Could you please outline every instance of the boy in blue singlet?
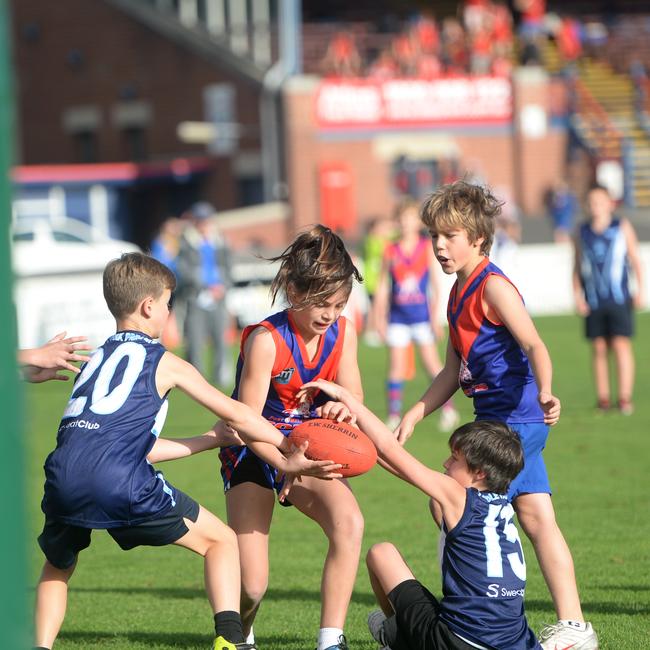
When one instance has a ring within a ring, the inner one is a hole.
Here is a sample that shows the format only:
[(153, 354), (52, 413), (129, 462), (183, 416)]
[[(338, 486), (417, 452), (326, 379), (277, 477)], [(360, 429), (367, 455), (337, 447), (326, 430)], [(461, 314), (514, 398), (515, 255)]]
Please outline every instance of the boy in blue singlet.
[(47, 520), (38, 541), (47, 559), (37, 588), (35, 631), (37, 648), (51, 648), (63, 623), (67, 599), (67, 584), (75, 569), (79, 552), (90, 545), (92, 529), (105, 529), (125, 551), (140, 545), (162, 546), (173, 543), (189, 549), (204, 557), (206, 591), (213, 609), (216, 634), (213, 650), (243, 650), (255, 647), (244, 643), (239, 611), (240, 571), (237, 541), (233, 531), (188, 496), (165, 481), (162, 473), (155, 470), (152, 463), (183, 457), (235, 441), (237, 437), (221, 424), (201, 436), (180, 440), (159, 438), (168, 408), (167, 395), (175, 386), (233, 426), (258, 455), (282, 471), (337, 477), (335, 464), (307, 461), (303, 448), (287, 459), (278, 449), (287, 446), (283, 435), (248, 407), (229, 398), (210, 385), (193, 366), (165, 350), (157, 341), (167, 320), (171, 292), (175, 287), (174, 274), (155, 259), (139, 253), (131, 253), (109, 263), (104, 272), (104, 295), (118, 329), (89, 359), (78, 376), (58, 430), (57, 445), (45, 462), (46, 481), (42, 507)]
[(447, 401), (460, 388), (473, 400), (476, 420), (502, 420), (520, 435), (524, 451), (525, 467), (510, 485), (509, 491), (519, 522), (532, 543), (555, 606), (559, 621), (543, 631), (540, 637), (544, 649), (569, 646), (574, 650), (595, 650), (598, 646), (596, 634), (583, 617), (576, 583), (572, 556), (556, 521), (547, 474), (542, 454), (548, 435), (548, 428), (559, 420), (560, 400), (552, 394), (552, 366), (549, 354), (525, 308), (522, 298), (512, 283), (488, 258), (501, 205), (486, 188), (459, 181), (440, 188), (425, 201), (421, 209), (421, 217), (431, 234), (434, 253), (444, 272), (458, 276), (449, 296), (447, 312), (450, 335), (444, 367), (420, 400), (404, 416), (395, 434), (402, 444), (410, 437), (416, 424)]
[(380, 457), (393, 472), (431, 497), (431, 507), (438, 524), (446, 534), (442, 557), (443, 598), (439, 601), (417, 580), (396, 547), (387, 542), (376, 544), (368, 551), (367, 563), (371, 585), (382, 611), (372, 612), (368, 619), (369, 631), (384, 650), (470, 650), (474, 649), (542, 650), (528, 625), (524, 613), (526, 567), (517, 529), (512, 521), (514, 512), (506, 493), (509, 483), (523, 468), (523, 451), (518, 436), (504, 423), (496, 421), (480, 421), (463, 425), (452, 434), (449, 441), (451, 456), (444, 462), (445, 474), (429, 469), (402, 448), (388, 429), (346, 389), (323, 380), (307, 383), (304, 388), (318, 388), (344, 404), (357, 417), (357, 423), (376, 445)]
[[(576, 307), (579, 314), (585, 318), (585, 333), (592, 346), (592, 362), (598, 409), (606, 412), (610, 407), (609, 356), (611, 350), (616, 360), (618, 395), (618, 408), (623, 415), (631, 415), (633, 411), (634, 359), (631, 340), (634, 329), (634, 309), (642, 307), (644, 291), (643, 275), (636, 234), (632, 225), (627, 219), (614, 217), (615, 204), (605, 187), (593, 185), (588, 194), (589, 220), (581, 224), (575, 240), (575, 260), (573, 276), (573, 283)], [(632, 269), (636, 282), (636, 293), (632, 294), (629, 284), (628, 266)]]

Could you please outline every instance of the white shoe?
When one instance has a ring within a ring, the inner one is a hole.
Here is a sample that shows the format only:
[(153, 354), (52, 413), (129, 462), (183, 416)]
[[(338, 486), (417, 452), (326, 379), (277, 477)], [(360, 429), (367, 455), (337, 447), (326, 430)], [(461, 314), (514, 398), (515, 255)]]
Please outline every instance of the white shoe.
[(381, 650), (391, 650), (389, 646), (386, 644), (384, 628), (384, 623), (387, 619), (384, 613), (380, 610), (373, 610), (368, 616), (367, 622), (370, 633), (373, 638), (379, 645)]
[(398, 415), (390, 415), (385, 421), (386, 426), (392, 433), (397, 428), (401, 421), (401, 417)]
[(442, 432), (450, 432), (457, 427), (460, 422), (460, 414), (451, 406), (447, 406), (442, 408), (439, 421), (439, 427)]
[(539, 635), (539, 640), (541, 645), (544, 650), (587, 650), (598, 650), (599, 646), (597, 636), (590, 623), (586, 623), (586, 628), (582, 630), (575, 628), (569, 623), (559, 621), (556, 623), (545, 627)]

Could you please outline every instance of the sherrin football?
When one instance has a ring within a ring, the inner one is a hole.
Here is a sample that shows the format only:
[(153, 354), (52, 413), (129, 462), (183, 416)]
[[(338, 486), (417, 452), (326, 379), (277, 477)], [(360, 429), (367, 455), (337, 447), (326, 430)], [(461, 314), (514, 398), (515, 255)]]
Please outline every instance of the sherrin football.
[(359, 429), (347, 423), (318, 418), (307, 420), (296, 426), (289, 435), (289, 439), (297, 446), (307, 440), (309, 444), (305, 453), (306, 457), (313, 460), (330, 460), (343, 466), (337, 472), (346, 477), (358, 476), (370, 470), (375, 464), (377, 460), (376, 448), (370, 439)]

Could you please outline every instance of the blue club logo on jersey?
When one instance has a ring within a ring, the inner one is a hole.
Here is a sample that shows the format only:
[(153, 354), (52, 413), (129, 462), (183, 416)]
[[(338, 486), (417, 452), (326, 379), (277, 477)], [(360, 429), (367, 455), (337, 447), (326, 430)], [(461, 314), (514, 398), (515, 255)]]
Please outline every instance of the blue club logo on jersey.
[(272, 381), (273, 380), (280, 384), (288, 384), (296, 369), (292, 367), (283, 370), (276, 375), (272, 377)]

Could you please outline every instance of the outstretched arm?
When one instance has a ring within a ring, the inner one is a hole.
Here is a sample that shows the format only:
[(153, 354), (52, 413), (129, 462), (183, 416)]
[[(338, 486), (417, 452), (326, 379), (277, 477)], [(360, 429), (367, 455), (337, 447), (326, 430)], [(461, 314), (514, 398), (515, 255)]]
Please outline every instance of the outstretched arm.
[(339, 466), (327, 461), (308, 461), (300, 450), (293, 454), (288, 458), (280, 452), (279, 448), (287, 445), (284, 436), (273, 426), (244, 403), (229, 398), (207, 382), (199, 372), (192, 365), (167, 351), (160, 361), (156, 375), (157, 388), (161, 396), (174, 387), (178, 387), (190, 397), (222, 419), (239, 434), (246, 444), (256, 444), (255, 451), (264, 460), (280, 470), (289, 473), (299, 473), (327, 478), (339, 477), (334, 472)]
[(147, 457), (148, 461), (153, 464), (185, 457), (224, 446), (243, 444), (241, 439), (234, 430), (229, 427), (224, 421), (218, 421), (213, 428), (204, 434), (187, 438), (170, 439), (166, 438), (158, 438)]
[(425, 417), (448, 401), (459, 388), (458, 377), (460, 366), (460, 360), (449, 340), (448, 342), (444, 367), (434, 379), (430, 386), (418, 402), (410, 408), (404, 416), (395, 432), (398, 442), (403, 445), (410, 438), (416, 425)]
[(425, 466), (401, 446), (392, 433), (373, 413), (346, 390), (339, 385), (321, 379), (305, 384), (305, 388), (316, 387), (330, 395), (334, 399), (342, 402), (356, 415), (359, 428), (370, 438), (377, 449), (379, 457), (388, 463), (392, 469), (390, 471), (406, 482), (410, 483), (439, 502), (443, 510), (446, 523), (450, 529), (459, 521), (465, 506), (465, 489), (454, 479)]
[(34, 383), (38, 383), (53, 379), (67, 381), (69, 377), (58, 372), (62, 370), (68, 370), (78, 374), (81, 370), (71, 362), (86, 362), (88, 357), (76, 353), (79, 351), (92, 350), (92, 346), (88, 345), (86, 336), (66, 337), (65, 331), (55, 336), (42, 346), (35, 348), (18, 350), (18, 362), (22, 366), (25, 379)]

